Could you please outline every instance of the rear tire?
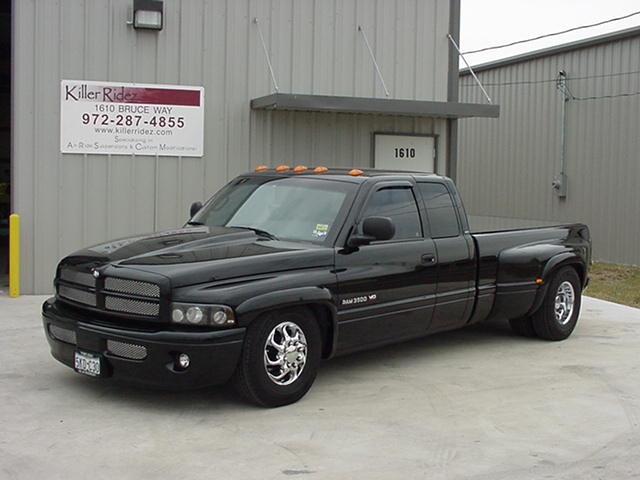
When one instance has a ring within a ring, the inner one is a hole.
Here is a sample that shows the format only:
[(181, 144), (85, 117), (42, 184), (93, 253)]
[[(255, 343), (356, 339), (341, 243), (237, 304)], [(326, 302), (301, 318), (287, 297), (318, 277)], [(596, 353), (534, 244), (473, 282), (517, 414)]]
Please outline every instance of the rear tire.
[(247, 400), (265, 407), (275, 407), (294, 403), (307, 393), (315, 379), (321, 356), (322, 345), (320, 328), (313, 314), (307, 308), (293, 308), (265, 314), (251, 323), (247, 330), (240, 362), (232, 379), (236, 391)]
[(533, 316), (533, 326), (538, 337), (548, 340), (555, 341), (563, 340), (569, 337), (576, 326), (581, 305), (581, 283), (578, 275), (572, 267), (564, 267), (558, 271), (549, 284), (545, 297), (541, 306)]
[(531, 317), (521, 317), (523, 318), (511, 319), (510, 318), (509, 322), (511, 329), (517, 334), (521, 336), (526, 337), (532, 338), (537, 336), (536, 332), (533, 326), (533, 322)]

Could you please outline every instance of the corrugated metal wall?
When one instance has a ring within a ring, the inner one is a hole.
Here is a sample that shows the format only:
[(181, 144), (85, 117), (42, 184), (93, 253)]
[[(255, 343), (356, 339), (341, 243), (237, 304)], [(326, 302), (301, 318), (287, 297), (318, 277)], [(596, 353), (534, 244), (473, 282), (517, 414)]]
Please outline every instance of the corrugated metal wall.
[[(460, 121), (459, 168), (458, 183), (470, 215), (494, 217), (491, 224), (496, 227), (496, 217), (504, 217), (504, 226), (512, 225), (514, 219), (562, 222), (574, 221), (587, 223), (592, 231), (595, 258), (617, 263), (640, 265), (640, 95), (604, 98), (609, 95), (640, 92), (640, 36), (481, 71), (478, 76), (501, 109), (500, 119), (469, 119)], [(568, 178), (568, 197), (562, 200), (552, 193), (551, 182), (560, 169), (561, 96), (554, 82), (560, 69), (567, 72), (569, 88), (575, 97), (600, 97), (595, 99), (569, 101), (567, 109), (567, 137), (566, 170)], [(461, 101), (481, 102), (481, 95), (470, 76), (464, 74), (460, 80)]]
[[(372, 131), (435, 133), (445, 136), (445, 123), (441, 120), (326, 114), (249, 111), (249, 99), (274, 92), (253, 17), (259, 18), (281, 92), (381, 97), (385, 96), (356, 25), (363, 25), (393, 98), (421, 99), (446, 101), (449, 5), (448, 0), (225, 0), (170, 0), (164, 2), (164, 28), (161, 32), (137, 31), (126, 24), (132, 5), (132, 0), (15, 0), (14, 5), (14, 57), (13, 168), (14, 211), (22, 215), (22, 290), (26, 293), (49, 292), (57, 259), (79, 247), (116, 237), (182, 225), (190, 202), (205, 199), (232, 177), (262, 163), (295, 163), (370, 166)], [(199, 158), (59, 154), (59, 80), (74, 79), (170, 84), (199, 85), (205, 86), (205, 157)], [(440, 162), (444, 161), (444, 138), (440, 138)]]

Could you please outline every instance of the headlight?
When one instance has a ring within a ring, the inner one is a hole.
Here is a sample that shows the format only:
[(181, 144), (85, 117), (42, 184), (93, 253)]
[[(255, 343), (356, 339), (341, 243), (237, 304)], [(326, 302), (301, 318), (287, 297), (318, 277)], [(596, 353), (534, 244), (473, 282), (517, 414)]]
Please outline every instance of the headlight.
[(225, 325), (228, 321), (228, 316), (227, 314), (224, 310), (220, 310), (215, 312), (212, 314), (212, 321), (217, 325)]
[(174, 308), (172, 311), (172, 321), (175, 323), (182, 323), (184, 319), (185, 316), (183, 310), (179, 308)]
[(233, 310), (229, 307), (224, 305), (210, 305), (198, 304), (172, 303), (171, 308), (171, 322), (176, 324), (206, 326), (227, 327), (235, 325), (235, 319)]
[(186, 318), (189, 323), (194, 324), (200, 324), (204, 319), (204, 315), (203, 308), (195, 306), (187, 308), (186, 314)]

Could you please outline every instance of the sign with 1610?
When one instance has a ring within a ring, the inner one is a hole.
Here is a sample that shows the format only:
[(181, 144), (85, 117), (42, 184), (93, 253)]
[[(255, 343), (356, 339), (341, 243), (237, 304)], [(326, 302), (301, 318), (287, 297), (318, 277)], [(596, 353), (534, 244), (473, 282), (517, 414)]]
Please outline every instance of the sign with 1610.
[(61, 80), (61, 113), (60, 146), (63, 153), (182, 156), (199, 157), (203, 155), (204, 112), (204, 88), (195, 86), (134, 84), (130, 83)]

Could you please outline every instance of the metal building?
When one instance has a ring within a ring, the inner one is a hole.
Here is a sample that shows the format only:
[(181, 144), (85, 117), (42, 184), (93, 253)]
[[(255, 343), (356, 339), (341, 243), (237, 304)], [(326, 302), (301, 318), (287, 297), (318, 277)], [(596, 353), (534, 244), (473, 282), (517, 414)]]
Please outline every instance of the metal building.
[[(640, 28), (633, 28), (473, 67), (493, 101), (501, 105), (500, 119), (464, 120), (460, 122), (458, 182), (474, 227), (480, 229), (579, 221), (590, 225), (594, 246), (594, 258), (621, 264), (640, 265), (640, 119)], [(467, 70), (462, 70), (460, 82), (460, 99), (466, 102), (487, 102)]]
[[(28, 293), (50, 292), (56, 262), (65, 254), (86, 245), (137, 233), (177, 227), (185, 223), (189, 203), (207, 198), (231, 178), (258, 165), (295, 164), (370, 167), (377, 163), (375, 134), (400, 134), (428, 137), (432, 151), (419, 167), (445, 173), (455, 171), (457, 117), (499, 115), (496, 106), (458, 104), (458, 55), (448, 36), (458, 41), (460, 0), (342, 0), (338, 2), (303, 0), (18, 0), (12, 1), (12, 99), (11, 210), (21, 215), (22, 291)], [(63, 80), (103, 81), (204, 87), (204, 147), (202, 156), (121, 155), (61, 153), (61, 84)], [(160, 29), (134, 28), (132, 18), (136, 4), (160, 4)]]

